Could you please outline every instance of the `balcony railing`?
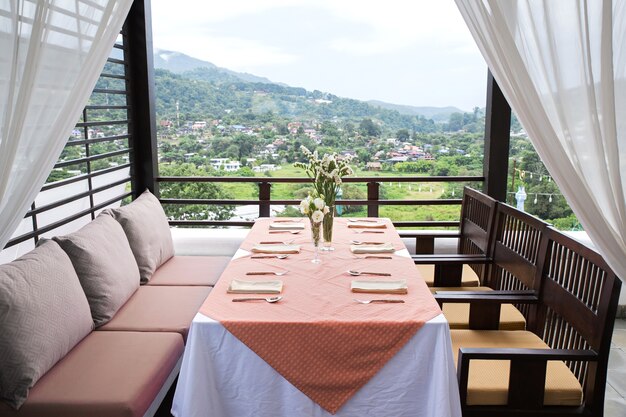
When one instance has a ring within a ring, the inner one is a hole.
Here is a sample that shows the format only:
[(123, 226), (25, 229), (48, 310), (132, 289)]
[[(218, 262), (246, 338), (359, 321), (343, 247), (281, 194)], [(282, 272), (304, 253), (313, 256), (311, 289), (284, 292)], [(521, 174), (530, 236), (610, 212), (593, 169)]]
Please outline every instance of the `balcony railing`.
[[(168, 177), (157, 177), (157, 183), (256, 183), (258, 187), (258, 198), (246, 200), (196, 198), (192, 199), (172, 198), (160, 198), (162, 205), (257, 205), (259, 209), (259, 217), (270, 217), (272, 205), (298, 205), (300, 201), (293, 199), (273, 199), (271, 191), (272, 184), (283, 183), (312, 183), (311, 178), (269, 177)], [(335, 204), (343, 206), (367, 206), (367, 217), (379, 217), (379, 210), (381, 206), (422, 206), (461, 205), (461, 199), (414, 199), (392, 200), (380, 198), (380, 190), (381, 184), (386, 182), (401, 183), (459, 183), (482, 182), (486, 179), (481, 176), (393, 176), (378, 176), (374, 177), (349, 177), (342, 179), (346, 183), (367, 184), (367, 199), (353, 200), (337, 200)], [(230, 227), (235, 226), (244, 227), (253, 225), (253, 221), (211, 220), (170, 220), (170, 226), (207, 226)], [(446, 228), (459, 226), (459, 221), (393, 221), (394, 226), (400, 228)]]

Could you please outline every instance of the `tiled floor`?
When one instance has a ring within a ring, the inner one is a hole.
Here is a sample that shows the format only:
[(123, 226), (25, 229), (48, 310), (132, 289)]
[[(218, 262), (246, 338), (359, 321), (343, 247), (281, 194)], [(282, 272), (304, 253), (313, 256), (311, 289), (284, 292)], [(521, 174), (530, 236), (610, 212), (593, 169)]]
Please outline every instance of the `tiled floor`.
[(608, 367), (608, 378), (606, 390), (605, 409), (605, 417), (626, 417), (626, 320), (616, 320), (612, 341), (612, 344)]

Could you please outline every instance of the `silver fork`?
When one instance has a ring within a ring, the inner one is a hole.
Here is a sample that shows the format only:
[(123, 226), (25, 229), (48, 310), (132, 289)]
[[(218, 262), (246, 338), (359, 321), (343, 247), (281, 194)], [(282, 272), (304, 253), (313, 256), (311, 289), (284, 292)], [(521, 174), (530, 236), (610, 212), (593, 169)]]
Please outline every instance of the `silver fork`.
[(356, 302), (361, 304), (382, 303), (402, 303), (406, 302), (404, 300), (394, 299), (378, 299), (368, 300), (352, 299)]
[(385, 232), (378, 230), (356, 230), (353, 232), (357, 234), (368, 233), (378, 234), (382, 234)]

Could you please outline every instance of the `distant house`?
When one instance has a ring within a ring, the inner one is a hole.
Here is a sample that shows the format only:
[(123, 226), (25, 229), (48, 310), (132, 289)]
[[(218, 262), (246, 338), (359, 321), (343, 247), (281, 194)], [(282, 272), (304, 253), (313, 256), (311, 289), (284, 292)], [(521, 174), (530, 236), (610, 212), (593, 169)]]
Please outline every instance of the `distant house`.
[(275, 171), (280, 169), (281, 167), (274, 164), (262, 164), (254, 167), (253, 170), (255, 172), (260, 172)]
[(238, 161), (230, 161), (226, 163), (223, 166), (224, 171), (229, 172), (233, 172), (239, 170), (241, 167), (241, 163)]
[(173, 126), (173, 122), (169, 120), (160, 120), (159, 122), (159, 126), (169, 128)]
[(366, 165), (366, 169), (369, 171), (380, 171), (382, 168), (382, 164), (379, 162), (368, 162)]
[(402, 162), (407, 162), (409, 159), (409, 157), (405, 156), (395, 156), (385, 161), (388, 163), (393, 164), (394, 164)]
[(193, 131), (194, 130), (205, 129), (207, 124), (206, 121), (195, 121), (192, 126)]

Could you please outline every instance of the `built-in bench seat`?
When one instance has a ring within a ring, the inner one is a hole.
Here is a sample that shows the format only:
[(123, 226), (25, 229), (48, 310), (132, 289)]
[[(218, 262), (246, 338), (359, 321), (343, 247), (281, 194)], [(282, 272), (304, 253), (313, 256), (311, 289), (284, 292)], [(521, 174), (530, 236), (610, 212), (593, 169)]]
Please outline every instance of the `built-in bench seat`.
[(177, 376), (191, 322), (230, 259), (226, 256), (175, 256), (169, 225), (159, 201), (147, 191), (130, 205), (104, 213), (76, 232), (44, 241), (37, 248), (11, 263), (0, 267), (0, 392), (0, 416), (61, 417), (85, 416), (96, 417), (146, 417), (154, 415)]
[(89, 334), (49, 371), (43, 376), (31, 390), (28, 399), (17, 412), (0, 401), (0, 416), (41, 417), (139, 417), (153, 414), (165, 394), (163, 387), (169, 387), (177, 374), (184, 348), (183, 339), (179, 333), (123, 332), (96, 331)]
[(214, 286), (226, 266), (231, 260), (231, 256), (187, 256), (175, 255), (157, 269), (146, 285), (151, 286)]
[(181, 334), (185, 341), (193, 318), (213, 287), (189, 286), (152, 286), (144, 285), (139, 288), (109, 322), (97, 328), (96, 331), (127, 331), (150, 332), (175, 332)]

